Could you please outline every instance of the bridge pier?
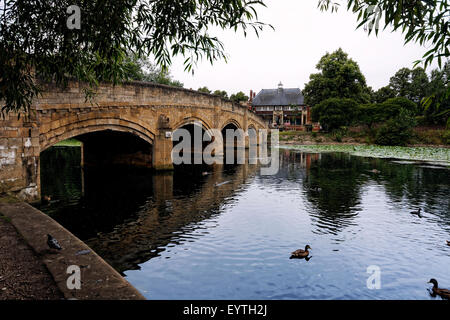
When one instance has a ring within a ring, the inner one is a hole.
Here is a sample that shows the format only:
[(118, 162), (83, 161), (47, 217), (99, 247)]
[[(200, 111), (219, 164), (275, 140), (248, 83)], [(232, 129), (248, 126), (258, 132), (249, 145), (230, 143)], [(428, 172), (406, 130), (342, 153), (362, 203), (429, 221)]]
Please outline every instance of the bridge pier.
[(153, 144), (153, 158), (152, 156), (153, 164), (153, 168), (158, 171), (172, 170), (174, 169), (172, 161), (172, 145), (173, 147), (172, 138), (172, 132), (171, 128), (169, 124), (169, 118), (163, 115), (159, 116), (158, 131), (155, 137)]

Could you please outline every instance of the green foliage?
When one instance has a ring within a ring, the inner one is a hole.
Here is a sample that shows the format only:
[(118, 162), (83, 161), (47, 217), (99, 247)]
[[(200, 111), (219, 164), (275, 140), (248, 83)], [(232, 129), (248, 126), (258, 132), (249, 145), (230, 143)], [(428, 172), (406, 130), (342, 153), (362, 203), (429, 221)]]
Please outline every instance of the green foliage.
[(403, 97), (395, 97), (397, 98), (392, 98), (385, 101), (384, 103), (380, 104), (381, 112), (383, 116), (381, 119), (382, 120), (394, 118), (400, 114), (401, 110), (407, 110), (411, 114), (415, 116), (417, 113), (417, 105), (413, 102)]
[(353, 60), (348, 58), (348, 54), (341, 49), (339, 49), (334, 52), (325, 54), (320, 60), (316, 67), (321, 72), (310, 75), (310, 81), (305, 86), (303, 93), (305, 97), (305, 103), (309, 105), (314, 106), (329, 98), (350, 98), (360, 103), (364, 103), (369, 102), (370, 98), (369, 91), (367, 87), (365, 78), (361, 72), (357, 63)]
[(248, 101), (249, 99), (250, 98), (241, 91), (239, 92), (230, 96), (230, 100), (234, 101), (240, 103), (238, 102), (244, 101)]
[(397, 146), (402, 146), (406, 145), (409, 140), (412, 136), (412, 128), (416, 125), (416, 121), (413, 115), (410, 111), (405, 109), (401, 109), (398, 115), (394, 118), (388, 120), (378, 131), (376, 136), (375, 143), (380, 145)]
[(140, 59), (135, 55), (129, 54), (126, 60), (126, 79), (142, 81), (147, 81), (166, 85), (178, 87), (183, 87), (183, 83), (177, 80), (173, 80), (169, 70), (155, 65), (155, 64), (144, 58)]
[(443, 135), (442, 138), (445, 144), (446, 144), (450, 145), (450, 130), (446, 130)]
[(383, 87), (374, 92), (374, 93), (372, 96), (372, 102), (377, 103), (382, 103), (388, 99), (396, 97), (396, 93), (390, 86), (387, 86)]
[(428, 93), (429, 97), (423, 100), (422, 104), (424, 108), (424, 114), (428, 122), (435, 124), (448, 124), (450, 128), (450, 79), (450, 62), (447, 62), (442, 70), (435, 69), (431, 72), (430, 81), (428, 89)]
[(201, 87), (196, 90), (199, 92), (206, 93), (210, 94), (211, 93), (211, 89), (210, 91), (206, 86), (202, 87)]
[(340, 130), (338, 130), (334, 131), (333, 135), (333, 139), (337, 142), (342, 142), (342, 139), (345, 134), (345, 132), (346, 131), (338, 129)]
[[(446, 0), (403, 1), (383, 0), (346, 0), (347, 5), (347, 9), (358, 15), (357, 19), (359, 23), (358, 28), (365, 25), (369, 34), (374, 31), (378, 34), (377, 24), (383, 16), (384, 28), (392, 26), (394, 31), (399, 30), (404, 34), (405, 44), (411, 41), (417, 42), (421, 45), (427, 43), (431, 44), (431, 49), (424, 54), (423, 59), (425, 63), (425, 68), (436, 58), (441, 68), (442, 58), (450, 57), (450, 42), (449, 21), (450, 3)], [(321, 10), (328, 10), (337, 11), (341, 1), (337, 2), (332, 0), (319, 0), (318, 5)], [(423, 61), (417, 60), (416, 65)]]
[[(205, 0), (169, 0), (59, 0), (49, 1), (5, 0), (0, 20), (0, 101), (6, 101), (0, 106), (2, 111), (28, 111), (32, 100), (39, 92), (39, 88), (33, 80), (34, 75), (46, 82), (53, 81), (59, 86), (65, 86), (70, 78), (86, 82), (94, 87), (101, 81), (107, 81), (115, 84), (127, 79), (127, 52), (134, 52), (139, 57), (149, 57), (165, 70), (170, 66), (173, 57), (180, 54), (184, 57), (185, 70), (191, 71), (194, 64), (204, 57), (212, 63), (220, 59), (226, 59), (223, 43), (209, 32), (211, 28), (241, 30), (245, 36), (250, 28), (258, 35), (265, 25), (258, 21), (256, 7), (265, 6), (263, 1), (255, 0), (231, 0), (227, 1)], [(78, 5), (81, 9), (81, 29), (70, 29), (65, 25), (69, 15), (65, 12), (70, 5)]]
[(358, 123), (365, 125), (370, 129), (371, 129), (374, 124), (377, 123), (382, 122), (385, 118), (385, 116), (381, 104), (374, 103), (372, 104), (363, 104), (359, 106), (358, 115)]
[(412, 70), (405, 68), (401, 68), (390, 80), (390, 87), (394, 92), (396, 96), (404, 97), (418, 104), (427, 94), (427, 89), (429, 84), (429, 80), (427, 75), (424, 69), (420, 68), (416, 68)]
[(312, 109), (312, 121), (319, 121), (324, 129), (329, 131), (333, 131), (342, 127), (343, 126), (348, 126), (353, 123), (358, 112), (358, 104), (355, 100), (351, 99), (330, 98), (316, 105)]
[(228, 95), (226, 91), (222, 90), (215, 90), (213, 93), (213, 94), (221, 97), (225, 99), (228, 99)]

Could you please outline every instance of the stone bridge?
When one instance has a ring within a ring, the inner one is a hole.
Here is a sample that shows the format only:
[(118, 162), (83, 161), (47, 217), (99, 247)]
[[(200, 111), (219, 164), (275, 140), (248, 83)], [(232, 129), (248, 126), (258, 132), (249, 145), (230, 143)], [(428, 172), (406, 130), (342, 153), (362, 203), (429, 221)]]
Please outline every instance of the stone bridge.
[(97, 162), (101, 164), (106, 161), (148, 166), (157, 170), (173, 168), (171, 154), (173, 143), (169, 133), (179, 128), (188, 128), (194, 124), (201, 124), (204, 130), (212, 129), (239, 128), (245, 131), (252, 128), (258, 130), (266, 128), (264, 121), (245, 107), (219, 97), (190, 90), (143, 82), (131, 82), (118, 86), (107, 84), (100, 84), (92, 100), (86, 100), (84, 85), (73, 81), (64, 89), (51, 85), (44, 85), (43, 93), (34, 101), (29, 115), (18, 118), (16, 114), (9, 114), (0, 120), (0, 193), (13, 192), (25, 200), (31, 201), (40, 199), (40, 154), (48, 148), (61, 141), (74, 137), (83, 142), (83, 163)]

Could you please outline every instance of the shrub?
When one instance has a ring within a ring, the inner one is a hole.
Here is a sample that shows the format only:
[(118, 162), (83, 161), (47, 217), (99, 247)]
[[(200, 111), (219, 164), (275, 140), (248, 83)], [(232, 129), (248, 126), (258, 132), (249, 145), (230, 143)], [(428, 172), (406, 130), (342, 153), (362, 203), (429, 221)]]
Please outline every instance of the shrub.
[(443, 139), (444, 144), (446, 144), (450, 145), (450, 130), (446, 130), (443, 134), (442, 137), (442, 141)]
[(405, 146), (409, 140), (412, 136), (412, 128), (416, 125), (416, 121), (412, 114), (409, 110), (401, 109), (398, 115), (394, 118), (388, 120), (384, 125), (380, 127), (376, 135), (375, 143), (380, 145)]
[(312, 132), (312, 136), (313, 138), (317, 138), (317, 132)]
[(334, 135), (334, 140), (338, 142), (342, 142), (342, 138), (343, 136), (341, 131), (336, 131)]
[(312, 115), (313, 121), (319, 121), (324, 129), (329, 131), (333, 131), (343, 126), (351, 125), (355, 118), (358, 111), (358, 105), (355, 100), (351, 99), (330, 98), (330, 99), (325, 100), (320, 103), (312, 108)]
[(412, 116), (416, 115), (417, 111), (417, 105), (413, 102), (403, 97), (395, 97), (397, 98), (392, 98), (387, 100), (380, 105), (381, 108), (384, 115), (384, 119), (389, 119), (397, 117), (400, 114), (401, 110), (407, 110)]

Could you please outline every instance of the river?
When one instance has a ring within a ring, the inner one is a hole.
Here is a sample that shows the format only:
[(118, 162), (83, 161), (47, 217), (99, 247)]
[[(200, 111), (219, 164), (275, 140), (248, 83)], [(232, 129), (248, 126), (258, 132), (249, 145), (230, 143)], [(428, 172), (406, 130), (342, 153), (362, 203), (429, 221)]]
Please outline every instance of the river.
[[(280, 149), (280, 171), (274, 176), (262, 176), (257, 165), (215, 166), (178, 166), (173, 173), (157, 174), (145, 169), (80, 167), (80, 147), (53, 147), (41, 154), (41, 178), (42, 194), (51, 196), (50, 203), (38, 207), (85, 242), (117, 270), (148, 299), (433, 299), (427, 292), (429, 278), (436, 278), (443, 287), (450, 287), (450, 247), (445, 244), (450, 238), (450, 168), (423, 163), (363, 157), (340, 153), (310, 153), (296, 150)], [(290, 259), (290, 252), (311, 245), (310, 259)], [(377, 269), (376, 288), (369, 289), (368, 280)], [(422, 217), (409, 213), (422, 208)]]

